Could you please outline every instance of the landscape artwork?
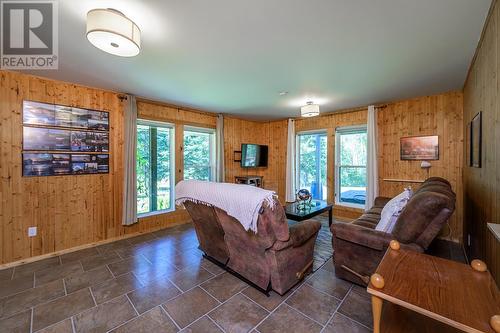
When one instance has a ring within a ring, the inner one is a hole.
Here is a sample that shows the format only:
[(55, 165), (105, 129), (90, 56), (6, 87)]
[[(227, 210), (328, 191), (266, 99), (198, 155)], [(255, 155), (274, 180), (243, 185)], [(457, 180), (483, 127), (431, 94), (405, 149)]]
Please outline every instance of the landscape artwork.
[(439, 160), (439, 136), (415, 136), (413, 137), (404, 137), (400, 139), (400, 156), (401, 160)]

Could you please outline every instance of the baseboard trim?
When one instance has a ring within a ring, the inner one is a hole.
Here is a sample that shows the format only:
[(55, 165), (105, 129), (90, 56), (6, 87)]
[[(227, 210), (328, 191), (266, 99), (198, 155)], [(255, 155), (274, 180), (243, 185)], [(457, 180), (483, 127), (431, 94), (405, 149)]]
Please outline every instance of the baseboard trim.
[(182, 222), (184, 223), (173, 224), (166, 227), (161, 227), (152, 229), (145, 232), (137, 232), (123, 235), (99, 241), (81, 245), (45, 254), (37, 256), (31, 257), (8, 263), (0, 264), (0, 270), (15, 267), (20, 265), (34, 262), (49, 258), (50, 258), (77, 251), (101, 245), (109, 243), (116, 241), (130, 238), (144, 234), (146, 234), (180, 225), (185, 224), (190, 222)]

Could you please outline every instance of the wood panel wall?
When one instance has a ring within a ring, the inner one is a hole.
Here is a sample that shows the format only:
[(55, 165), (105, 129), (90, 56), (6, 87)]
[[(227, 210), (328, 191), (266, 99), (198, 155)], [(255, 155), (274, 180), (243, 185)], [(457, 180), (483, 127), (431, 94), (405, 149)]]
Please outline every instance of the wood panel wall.
[[(449, 180), (457, 194), (457, 210), (450, 220), (451, 232), (445, 232), (443, 236), (460, 242), (462, 238), (462, 189), (461, 178), (463, 154), (462, 150), (463, 140), (463, 121), (462, 96), (461, 92), (451, 93), (419, 98), (387, 104), (386, 108), (378, 108), (378, 118), (379, 192), (381, 196), (387, 196), (391, 197), (401, 192), (408, 183), (397, 183), (384, 181), (383, 179), (425, 179), (427, 175), (420, 167), (420, 162), (414, 161), (400, 161), (399, 137), (417, 135), (439, 135), (441, 154), (439, 161), (433, 161), (429, 176), (440, 176)], [(334, 201), (334, 171), (335, 129), (339, 127), (367, 124), (367, 110), (346, 110), (314, 118), (296, 119), (296, 132), (323, 129), (327, 130), (328, 137), (327, 196), (329, 201)], [(335, 206), (335, 216), (355, 218), (361, 214), (362, 210), (338, 206)], [(419, 184), (411, 184), (415, 189)]]
[[(150, 231), (188, 221), (188, 215), (182, 210), (140, 219), (139, 223), (125, 227), (121, 225), (122, 211), (123, 153), (123, 112), (124, 106), (117, 93), (12, 72), (0, 71), (0, 173), (1, 177), (0, 196), (0, 264), (3, 264), (131, 234)], [(22, 100), (30, 100), (106, 111), (110, 112), (110, 174), (22, 178), (21, 160), (22, 138)], [(173, 122), (176, 126), (176, 132), (182, 139), (182, 129), (185, 124), (209, 127), (215, 127), (215, 115), (192, 111), (145, 102), (138, 102), (139, 118)], [(182, 175), (181, 140), (176, 140), (176, 176)], [(35, 226), (39, 229), (36, 237), (28, 238), (27, 231), (29, 226)]]
[[(281, 202), (285, 202), (286, 149), (287, 143), (287, 120), (268, 122), (258, 122), (233, 118), (231, 117), (225, 117), (224, 122), (225, 173), (225, 178), (226, 182), (234, 182), (234, 176), (241, 176), (256, 175), (263, 176), (264, 188), (276, 191)], [(241, 143), (250, 143), (268, 145), (269, 151), (268, 160), (268, 168), (240, 168), (240, 162), (234, 162), (234, 151), (241, 151)]]
[[(388, 104), (385, 108), (378, 110), (377, 115), (378, 119), (379, 191), (381, 195), (392, 197), (401, 192), (403, 187), (411, 185), (413, 189), (418, 188), (420, 184), (384, 181), (386, 179), (424, 180), (428, 177), (437, 176), (447, 179), (457, 195), (456, 209), (449, 221), (450, 228), (443, 229), (441, 236), (455, 241), (462, 242), (463, 209), (462, 200), (463, 196), (462, 177), (463, 153), (463, 96), (461, 92), (455, 92), (446, 94), (424, 97)], [(400, 137), (419, 135), (439, 135), (439, 160), (431, 161), (432, 166), (428, 172), (420, 167), (422, 161), (401, 161), (400, 156)]]
[(500, 223), (500, 104), (499, 81), (498, 77), (500, 61), (500, 6), (497, 1), (493, 1), (488, 21), (483, 32), (482, 39), (477, 50), (475, 60), (472, 65), (464, 89), (464, 126), (462, 130), (465, 134), (467, 124), (478, 112), (482, 112), (483, 137), (482, 142), (483, 151), (481, 168), (472, 168), (464, 164), (465, 241), (470, 234), (470, 246), (465, 242), (466, 248), (470, 259), (479, 258), (485, 260), (490, 270), (495, 276), (496, 281), (500, 286), (500, 245), (487, 228), (487, 223)]

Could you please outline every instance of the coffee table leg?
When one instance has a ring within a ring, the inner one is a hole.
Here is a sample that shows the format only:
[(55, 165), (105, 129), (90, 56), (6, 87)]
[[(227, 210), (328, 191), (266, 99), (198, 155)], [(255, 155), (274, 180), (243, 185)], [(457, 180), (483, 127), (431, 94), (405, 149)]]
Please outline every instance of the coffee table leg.
[(332, 217), (333, 213), (332, 211), (333, 211), (332, 207), (331, 209), (330, 207), (329, 214), (329, 226), (333, 225), (332, 224), (333, 216)]
[(373, 332), (376, 333), (380, 333), (380, 323), (382, 308), (383, 300), (380, 298), (372, 295), (371, 299), (372, 303), (373, 324)]

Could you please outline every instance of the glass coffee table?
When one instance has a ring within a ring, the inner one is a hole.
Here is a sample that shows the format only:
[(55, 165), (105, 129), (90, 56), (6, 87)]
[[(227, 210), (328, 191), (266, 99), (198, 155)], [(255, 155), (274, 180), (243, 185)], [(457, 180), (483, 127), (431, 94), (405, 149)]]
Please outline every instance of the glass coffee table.
[(310, 219), (318, 215), (328, 211), (329, 217), (329, 227), (332, 223), (333, 218), (332, 213), (333, 205), (325, 201), (319, 200), (311, 200), (311, 206), (304, 209), (299, 209), (299, 202), (289, 203), (284, 207), (287, 218), (291, 220), (298, 221), (302, 221)]

